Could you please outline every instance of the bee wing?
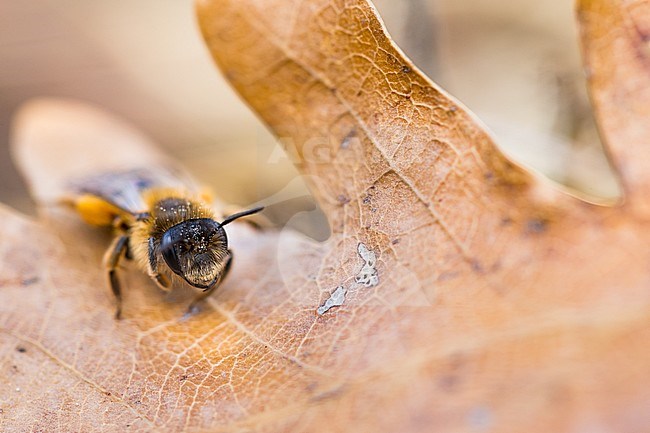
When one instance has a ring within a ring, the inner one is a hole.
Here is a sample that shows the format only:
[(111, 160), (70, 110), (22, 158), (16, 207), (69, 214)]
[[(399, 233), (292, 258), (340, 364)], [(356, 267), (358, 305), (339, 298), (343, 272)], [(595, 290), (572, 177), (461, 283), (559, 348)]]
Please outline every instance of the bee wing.
[(70, 183), (71, 195), (91, 194), (100, 198), (128, 213), (135, 214), (148, 210), (143, 198), (143, 192), (153, 188), (172, 188), (196, 193), (196, 188), (191, 180), (180, 171), (165, 167), (144, 167), (120, 171), (110, 171), (92, 176), (81, 178)]

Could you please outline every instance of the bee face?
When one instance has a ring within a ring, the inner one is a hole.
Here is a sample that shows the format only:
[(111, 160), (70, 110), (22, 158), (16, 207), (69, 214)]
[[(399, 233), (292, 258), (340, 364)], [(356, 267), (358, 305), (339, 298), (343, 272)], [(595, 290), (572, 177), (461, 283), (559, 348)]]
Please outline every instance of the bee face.
[(163, 234), (160, 245), (160, 251), (167, 265), (173, 272), (182, 277), (191, 285), (200, 288), (207, 289), (216, 283), (224, 269), (229, 254), (226, 233), (220, 224), (209, 218), (201, 218), (184, 221), (170, 228)]

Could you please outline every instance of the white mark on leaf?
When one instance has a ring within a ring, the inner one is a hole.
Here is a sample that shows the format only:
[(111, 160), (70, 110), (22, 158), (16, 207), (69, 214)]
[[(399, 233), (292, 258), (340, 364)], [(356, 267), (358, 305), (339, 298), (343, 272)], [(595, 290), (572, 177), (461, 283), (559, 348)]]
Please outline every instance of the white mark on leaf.
[(347, 290), (343, 286), (339, 286), (330, 296), (325, 302), (324, 304), (317, 309), (317, 314), (322, 315), (330, 309), (334, 307), (340, 306), (344, 303)]
[(376, 263), (376, 258), (375, 253), (367, 248), (363, 243), (358, 243), (358, 252), (360, 256), (365, 262), (362, 268), (355, 278), (357, 283), (366, 287), (371, 287), (376, 286), (379, 282), (378, 274), (375, 267)]
[[(359, 285), (365, 287), (371, 287), (376, 286), (379, 282), (378, 274), (375, 267), (376, 263), (376, 257), (375, 253), (367, 248), (363, 243), (359, 243), (357, 250), (359, 255), (364, 262), (361, 270), (355, 277), (355, 282)], [(348, 289), (341, 285), (333, 292), (323, 305), (319, 306), (317, 310), (318, 315), (322, 315), (328, 311), (329, 309), (343, 305)], [(353, 290), (355, 287), (353, 283), (349, 290)]]

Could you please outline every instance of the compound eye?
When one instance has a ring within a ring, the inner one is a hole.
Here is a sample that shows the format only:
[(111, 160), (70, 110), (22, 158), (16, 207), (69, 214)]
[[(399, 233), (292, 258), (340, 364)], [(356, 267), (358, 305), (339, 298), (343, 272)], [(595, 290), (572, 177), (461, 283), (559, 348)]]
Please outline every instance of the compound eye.
[(175, 273), (182, 276), (182, 272), (177, 251), (177, 246), (169, 232), (166, 232), (163, 236), (161, 243), (161, 252), (164, 259), (169, 268)]

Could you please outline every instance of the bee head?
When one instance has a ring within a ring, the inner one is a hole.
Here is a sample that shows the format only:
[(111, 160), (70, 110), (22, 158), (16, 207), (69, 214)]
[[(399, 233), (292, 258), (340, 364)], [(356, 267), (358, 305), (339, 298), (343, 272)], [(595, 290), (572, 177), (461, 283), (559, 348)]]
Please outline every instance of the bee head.
[(184, 221), (168, 229), (162, 236), (160, 247), (161, 254), (169, 268), (176, 274), (182, 277), (191, 285), (198, 288), (207, 289), (217, 282), (225, 267), (229, 254), (227, 236), (221, 224), (209, 218), (201, 218)]

